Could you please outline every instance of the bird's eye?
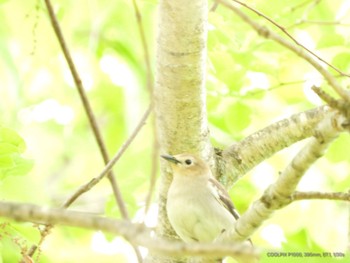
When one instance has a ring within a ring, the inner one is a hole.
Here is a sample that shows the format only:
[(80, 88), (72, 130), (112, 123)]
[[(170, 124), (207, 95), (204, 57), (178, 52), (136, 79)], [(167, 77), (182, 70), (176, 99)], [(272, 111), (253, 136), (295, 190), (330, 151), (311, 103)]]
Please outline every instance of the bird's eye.
[(188, 159), (186, 159), (185, 162), (187, 165), (191, 165), (192, 164), (192, 160)]

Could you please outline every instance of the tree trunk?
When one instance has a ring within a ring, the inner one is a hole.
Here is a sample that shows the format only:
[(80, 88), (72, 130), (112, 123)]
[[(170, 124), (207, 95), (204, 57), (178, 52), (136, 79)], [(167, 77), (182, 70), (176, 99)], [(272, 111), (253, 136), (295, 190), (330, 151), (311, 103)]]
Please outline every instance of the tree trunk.
[[(161, 0), (159, 6), (159, 19), (158, 23), (156, 81), (154, 93), (157, 128), (161, 153), (175, 154), (185, 152), (197, 153), (213, 165), (213, 150), (209, 140), (209, 133), (206, 112), (205, 77), (206, 65), (207, 15), (208, 9), (206, 0)], [(177, 238), (168, 221), (165, 206), (168, 189), (171, 182), (171, 175), (161, 166), (162, 175), (159, 194), (159, 220), (157, 230), (157, 235), (164, 237)], [(150, 262), (176, 262), (169, 258), (162, 258), (151, 254), (145, 261)]]

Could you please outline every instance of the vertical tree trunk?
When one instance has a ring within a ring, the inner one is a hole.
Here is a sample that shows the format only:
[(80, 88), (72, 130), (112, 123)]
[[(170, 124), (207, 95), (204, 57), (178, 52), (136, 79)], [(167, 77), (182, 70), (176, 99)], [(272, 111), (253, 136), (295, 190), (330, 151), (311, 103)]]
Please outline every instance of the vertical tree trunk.
[(206, 0), (196, 0), (192, 1), (180, 0), (161, 0), (159, 8), (159, 15), (157, 45), (157, 67), (155, 93), (157, 121), (160, 144), (162, 150), (173, 153), (178, 153), (182, 151), (201, 152), (205, 158), (210, 155), (210, 148), (206, 114), (205, 81), (206, 42), (207, 34), (207, 4)]
[[(156, 81), (154, 93), (156, 117), (161, 153), (177, 154), (183, 152), (189, 152), (196, 153), (212, 163), (212, 148), (210, 143), (206, 112), (205, 76), (206, 66), (207, 12), (208, 14), (207, 0), (161, 0), (159, 7), (159, 19), (158, 23)], [(171, 181), (171, 175), (165, 170), (163, 165), (159, 196), (159, 220), (157, 230), (157, 234), (161, 236), (176, 237), (168, 221), (165, 208), (167, 192)], [(172, 260), (153, 256), (152, 251), (146, 262), (172, 262)]]

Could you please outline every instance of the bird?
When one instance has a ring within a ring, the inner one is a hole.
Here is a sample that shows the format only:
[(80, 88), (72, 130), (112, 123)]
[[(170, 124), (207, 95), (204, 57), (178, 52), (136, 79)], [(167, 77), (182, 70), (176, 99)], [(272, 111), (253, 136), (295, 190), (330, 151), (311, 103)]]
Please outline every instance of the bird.
[(166, 209), (169, 221), (176, 233), (185, 243), (200, 242), (213, 242), (220, 234), (234, 226), (235, 221), (239, 218), (239, 214), (235, 208), (226, 190), (214, 177), (208, 164), (195, 154), (185, 153), (175, 155), (165, 154), (160, 156), (169, 162), (173, 173), (173, 179), (169, 188), (167, 196)]

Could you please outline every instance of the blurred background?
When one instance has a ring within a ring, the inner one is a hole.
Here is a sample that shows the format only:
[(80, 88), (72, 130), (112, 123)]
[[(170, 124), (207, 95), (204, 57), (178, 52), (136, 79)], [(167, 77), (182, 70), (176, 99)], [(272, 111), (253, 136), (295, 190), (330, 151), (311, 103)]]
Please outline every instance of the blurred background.
[[(50, 23), (43, 1), (0, 0), (0, 126), (10, 128), (21, 136), (27, 145), (23, 156), (34, 164), (30, 172), (20, 176), (2, 176), (0, 183), (0, 200), (25, 202), (57, 208), (80, 186), (99, 174), (104, 166), (70, 73)], [(219, 6), (209, 16), (207, 75), (207, 104), (212, 142), (215, 147), (223, 148), (274, 122), (296, 113), (323, 105), (311, 90), (311, 85), (321, 85), (326, 91), (332, 92), (320, 75), (306, 62), (274, 42), (257, 36), (256, 32), (223, 6)], [(147, 91), (145, 62), (132, 2), (124, 0), (72, 0), (52, 1), (61, 26), (111, 156), (116, 152), (130, 134), (149, 105), (149, 95)], [(349, 221), (348, 206), (345, 202), (323, 201), (298, 201), (278, 212), (256, 232), (252, 239), (257, 246), (269, 251), (326, 252), (345, 252)], [(245, 2), (272, 18), (304, 45), (344, 72), (349, 72), (350, 64), (349, 46), (350, 34), (350, 1), (315, 1), (295, 0), (286, 2), (261, 0)], [(34, 259), (39, 262), (135, 262), (133, 251), (123, 239), (97, 232), (65, 227), (56, 227), (41, 247), (41, 252)], [(114, 170), (129, 212), (135, 221), (145, 220), (143, 210), (150, 183), (153, 129), (149, 119), (134, 141), (116, 165)], [(347, 191), (349, 187), (349, 134), (342, 134), (331, 146), (324, 157), (305, 175), (299, 186), (299, 191)], [(237, 183), (229, 192), (240, 213), (244, 212), (252, 202), (258, 198), (267, 186), (275, 181), (278, 175), (306, 142), (302, 141), (282, 151), (259, 165)], [(0, 262), (18, 262), (22, 251), (39, 241), (38, 229), (30, 223), (18, 224), (0, 219)], [(71, 209), (120, 218), (109, 183), (105, 179), (72, 205)], [(139, 6), (154, 68), (158, 0), (139, 0)], [(153, 196), (154, 203), (147, 217), (147, 225), (156, 225), (156, 192)], [(247, 14), (263, 25), (267, 25), (284, 38), (283, 33), (262, 18), (244, 9)], [(336, 77), (344, 87), (350, 84), (347, 78)], [(263, 257), (262, 262), (277, 262), (278, 259)], [(316, 259), (308, 258), (308, 262), (321, 262)], [(291, 262), (299, 262), (294, 258)]]

